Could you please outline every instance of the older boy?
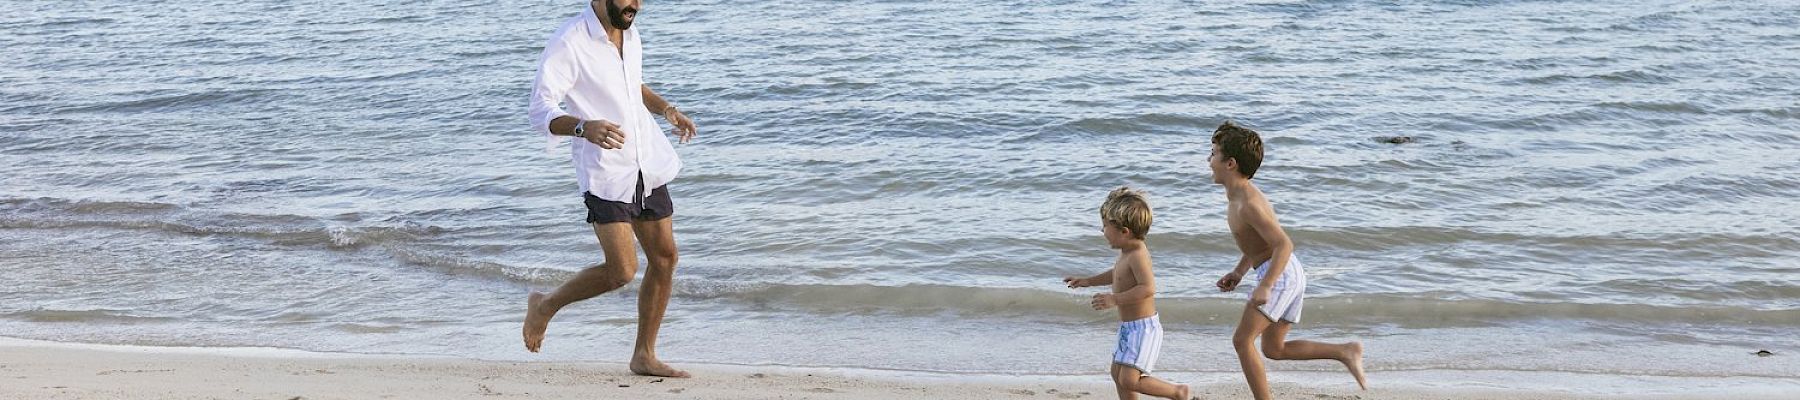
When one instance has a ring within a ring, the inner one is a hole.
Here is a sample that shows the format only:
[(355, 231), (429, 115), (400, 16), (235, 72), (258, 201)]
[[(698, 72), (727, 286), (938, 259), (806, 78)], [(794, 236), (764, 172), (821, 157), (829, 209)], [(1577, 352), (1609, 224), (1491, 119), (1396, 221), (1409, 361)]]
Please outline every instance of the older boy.
[(1271, 359), (1299, 360), (1330, 359), (1342, 362), (1363, 389), (1367, 389), (1361, 365), (1362, 349), (1360, 342), (1333, 344), (1299, 340), (1285, 341), (1287, 332), (1300, 318), (1306, 281), (1303, 267), (1293, 253), (1293, 245), (1279, 224), (1273, 208), (1262, 192), (1251, 181), (1263, 159), (1262, 141), (1255, 131), (1226, 122), (1214, 132), (1209, 163), (1214, 182), (1225, 187), (1228, 200), (1227, 222), (1242, 256), (1233, 270), (1217, 281), (1216, 285), (1223, 292), (1233, 291), (1251, 266), (1257, 266), (1258, 283), (1252, 291), (1232, 340), (1255, 399), (1266, 400), (1272, 397), (1255, 341), (1258, 335), (1262, 336), (1262, 353)]

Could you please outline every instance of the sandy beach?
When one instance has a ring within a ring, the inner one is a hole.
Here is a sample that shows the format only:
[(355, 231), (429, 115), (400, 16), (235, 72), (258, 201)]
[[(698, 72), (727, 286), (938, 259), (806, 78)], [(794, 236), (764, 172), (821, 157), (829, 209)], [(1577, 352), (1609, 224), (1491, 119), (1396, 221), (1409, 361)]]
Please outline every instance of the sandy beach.
[[(1283, 399), (1597, 398), (1800, 399), (1800, 102), (1800, 1), (1207, 1), (647, 1), (631, 43), (562, 38), (596, 7), (584, 1), (165, 1), (145, 2), (10, 1), (0, 21), (0, 94), (0, 399), (438, 399), (442, 398), (1115, 399), (1106, 367), (1118, 343), (1119, 312), (1091, 307), (1103, 287), (1069, 288), (1063, 276), (1095, 276), (1116, 261), (1097, 211), (1113, 188), (1143, 189), (1155, 217), (1147, 229), (1162, 336), (1155, 373), (1209, 398), (1249, 398), (1232, 342), (1254, 284), (1222, 293), (1217, 281), (1247, 259), (1232, 225), (1230, 195), (1211, 166), (1212, 134), (1226, 121), (1258, 131), (1264, 146), (1254, 179), (1304, 268), (1303, 317), (1288, 339), (1362, 344), (1372, 390), (1362, 392), (1335, 361), (1268, 361), (1269, 378)], [(560, 309), (538, 354), (519, 345), (529, 292), (554, 290), (610, 256), (606, 243), (634, 242), (643, 279)], [(672, 240), (595, 232), (586, 198), (604, 192), (637, 198), (624, 165), (669, 185)], [(628, 374), (643, 305), (667, 295), (655, 353), (699, 378), (657, 381)], [(544, 140), (554, 102), (574, 117), (623, 123), (634, 146), (609, 153), (584, 140)], [(548, 52), (570, 42), (621, 50), (579, 66), (544, 69)], [(543, 73), (579, 69), (578, 90), (538, 90)], [(649, 260), (678, 248), (668, 292)], [(692, 118), (699, 135), (681, 141), (666, 107)]]
[[(1105, 376), (1036, 376), (962, 375), (916, 372), (758, 366), (684, 364), (697, 377), (690, 379), (665, 379), (630, 375), (622, 363), (512, 362), (440, 357), (319, 353), (280, 349), (234, 348), (180, 348), (74, 344), (0, 338), (0, 399), (511, 399), (515, 398), (696, 399), (1108, 399), (1115, 396)], [(1463, 372), (1448, 380), (1443, 373), (1375, 371), (1370, 391), (1358, 391), (1334, 374), (1276, 372), (1276, 389), (1281, 398), (1320, 399), (1565, 399), (1588, 398), (1716, 398), (1727, 394), (1736, 399), (1773, 398), (1797, 385), (1793, 380), (1746, 381), (1734, 378), (1571, 377), (1525, 372)], [(1196, 383), (1196, 394), (1203, 398), (1248, 398), (1238, 377), (1211, 373), (1213, 381)], [(1554, 390), (1535, 385), (1559, 381), (1596, 383), (1578, 390)], [(1516, 378), (1521, 385), (1496, 384)], [(1480, 384), (1484, 377), (1498, 380)], [(1607, 394), (1606, 390), (1632, 390)]]

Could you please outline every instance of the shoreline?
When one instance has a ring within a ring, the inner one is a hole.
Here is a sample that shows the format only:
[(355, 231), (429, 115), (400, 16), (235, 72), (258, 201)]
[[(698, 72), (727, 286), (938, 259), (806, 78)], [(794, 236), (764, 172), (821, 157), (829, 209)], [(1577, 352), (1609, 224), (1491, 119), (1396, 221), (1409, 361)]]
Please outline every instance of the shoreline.
[[(67, 399), (145, 398), (158, 399), (217, 398), (339, 399), (364, 398), (507, 398), (778, 399), (945, 399), (979, 398), (1108, 399), (1116, 397), (1106, 375), (986, 375), (855, 368), (676, 363), (696, 376), (690, 379), (666, 379), (631, 375), (623, 362), (499, 361), (430, 355), (330, 353), (275, 348), (214, 347), (164, 347), (54, 342), (0, 337), (0, 392), (0, 397)], [(1467, 370), (1421, 370), (1413, 371), (1370, 371), (1371, 390), (1359, 392), (1345, 373), (1276, 371), (1271, 377), (1279, 398), (1365, 399), (1483, 399), (1696, 398), (1773, 399), (1800, 389), (1800, 379), (1639, 376), (1540, 371)], [(1192, 381), (1195, 395), (1206, 398), (1248, 398), (1241, 375), (1211, 373)], [(1172, 373), (1174, 379), (1194, 379), (1194, 374)]]

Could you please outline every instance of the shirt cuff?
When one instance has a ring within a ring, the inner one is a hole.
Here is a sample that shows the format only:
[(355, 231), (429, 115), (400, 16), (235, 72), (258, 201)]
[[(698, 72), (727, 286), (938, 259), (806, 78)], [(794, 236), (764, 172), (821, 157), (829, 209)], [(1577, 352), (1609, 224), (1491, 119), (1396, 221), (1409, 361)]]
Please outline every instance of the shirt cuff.
[(558, 145), (563, 143), (563, 138), (553, 133), (550, 129), (550, 123), (559, 117), (571, 115), (561, 110), (553, 107), (546, 111), (546, 118), (542, 119), (545, 121), (541, 128), (546, 141), (545, 146), (545, 150), (547, 154), (556, 155), (555, 151)]

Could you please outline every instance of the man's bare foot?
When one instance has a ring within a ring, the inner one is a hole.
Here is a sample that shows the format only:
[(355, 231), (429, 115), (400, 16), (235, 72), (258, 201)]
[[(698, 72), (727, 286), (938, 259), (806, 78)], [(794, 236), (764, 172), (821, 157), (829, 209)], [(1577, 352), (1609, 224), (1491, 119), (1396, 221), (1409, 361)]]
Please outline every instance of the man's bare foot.
[(1360, 342), (1351, 342), (1347, 344), (1351, 350), (1349, 356), (1343, 361), (1346, 366), (1354, 377), (1362, 390), (1367, 390), (1366, 382), (1362, 364), (1363, 348)]
[(652, 359), (644, 359), (634, 358), (629, 365), (630, 370), (634, 373), (639, 375), (678, 378), (689, 378), (690, 374), (685, 371), (675, 369), (659, 361)]
[(1181, 400), (1186, 400), (1197, 399), (1191, 396), (1191, 389), (1190, 385), (1186, 384), (1180, 384), (1176, 385), (1177, 391), (1177, 395), (1173, 398)]
[(525, 346), (530, 352), (538, 352), (544, 337), (551, 315), (546, 315), (540, 311), (540, 305), (546, 295), (542, 293), (533, 291), (528, 297), (528, 307), (523, 326), (523, 338)]

